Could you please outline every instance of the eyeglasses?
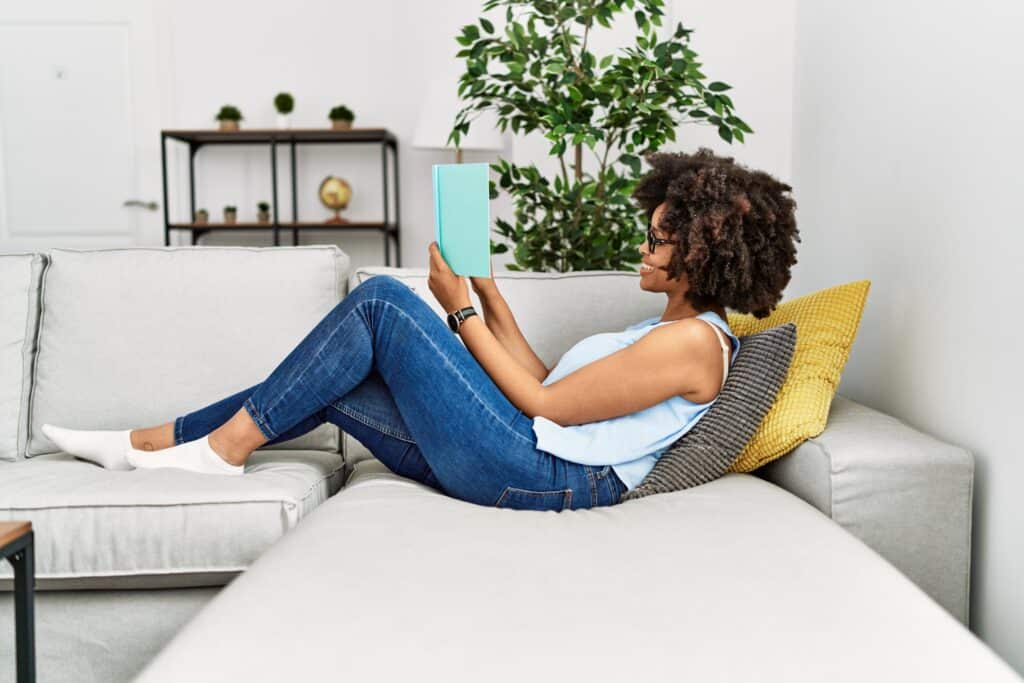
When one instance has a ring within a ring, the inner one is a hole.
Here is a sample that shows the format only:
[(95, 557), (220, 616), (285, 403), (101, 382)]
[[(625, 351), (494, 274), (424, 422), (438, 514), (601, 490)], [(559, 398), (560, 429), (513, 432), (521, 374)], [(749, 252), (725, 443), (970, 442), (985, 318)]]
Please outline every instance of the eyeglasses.
[(661, 244), (679, 244), (679, 240), (669, 240), (657, 238), (654, 235), (652, 227), (649, 225), (646, 235), (650, 253), (654, 255), (655, 251), (656, 245)]

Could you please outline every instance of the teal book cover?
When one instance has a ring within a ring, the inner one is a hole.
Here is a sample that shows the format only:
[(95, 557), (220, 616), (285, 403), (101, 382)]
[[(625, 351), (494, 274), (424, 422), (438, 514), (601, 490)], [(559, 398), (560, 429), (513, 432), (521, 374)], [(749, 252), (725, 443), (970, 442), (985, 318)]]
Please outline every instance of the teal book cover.
[(433, 180), (435, 219), (435, 237), (442, 256), (454, 273), (461, 276), (491, 277), (490, 266), (489, 163), (464, 163), (460, 164), (433, 164)]

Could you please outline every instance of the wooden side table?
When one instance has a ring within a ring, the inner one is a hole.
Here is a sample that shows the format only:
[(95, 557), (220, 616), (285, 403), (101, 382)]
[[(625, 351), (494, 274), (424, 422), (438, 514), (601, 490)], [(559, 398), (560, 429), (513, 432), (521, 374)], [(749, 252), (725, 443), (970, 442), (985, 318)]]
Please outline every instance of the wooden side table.
[(7, 559), (13, 565), (15, 577), (15, 593), (14, 600), (15, 608), (17, 664), (17, 683), (35, 683), (34, 620), (33, 608), (34, 600), (34, 583), (33, 534), (31, 522), (25, 521), (0, 522), (0, 557)]

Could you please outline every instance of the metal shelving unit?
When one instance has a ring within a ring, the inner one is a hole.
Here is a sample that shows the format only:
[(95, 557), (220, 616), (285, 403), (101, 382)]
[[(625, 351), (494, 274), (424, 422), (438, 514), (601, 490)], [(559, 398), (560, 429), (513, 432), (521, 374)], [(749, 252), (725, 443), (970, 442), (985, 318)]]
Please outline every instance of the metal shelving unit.
[[(266, 129), (231, 131), (207, 130), (161, 130), (161, 143), (165, 245), (170, 246), (171, 230), (186, 230), (191, 232), (193, 246), (201, 235), (213, 230), (272, 229), (274, 246), (280, 245), (280, 230), (292, 230), (292, 245), (297, 245), (299, 230), (378, 231), (382, 233), (385, 265), (391, 266), (389, 238), (394, 238), (396, 265), (401, 266), (399, 231), (399, 183), (397, 138), (383, 127), (345, 130), (321, 129)], [(271, 169), (272, 211), (270, 223), (211, 223), (199, 225), (192, 223), (170, 222), (167, 162), (167, 140), (174, 140), (187, 144), (189, 152), (189, 216), (195, 216), (195, 162), (199, 149), (209, 145), (265, 145), (268, 149)], [(379, 222), (354, 222), (343, 224), (303, 221), (298, 219), (296, 159), (297, 147), (303, 144), (380, 144), (383, 191), (383, 220)], [(278, 188), (277, 155), (279, 145), (287, 145), (289, 154), (292, 201), (290, 221), (282, 222), (278, 209)], [(394, 220), (390, 219), (391, 185), (394, 189)], [(392, 162), (389, 170), (388, 155), (390, 148)]]

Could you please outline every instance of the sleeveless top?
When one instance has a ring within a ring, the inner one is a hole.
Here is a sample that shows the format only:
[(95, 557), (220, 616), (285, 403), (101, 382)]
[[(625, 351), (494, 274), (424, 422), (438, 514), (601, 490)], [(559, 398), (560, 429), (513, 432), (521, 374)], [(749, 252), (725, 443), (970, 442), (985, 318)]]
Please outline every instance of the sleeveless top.
[[(562, 426), (542, 416), (533, 417), (533, 430), (537, 438), (537, 448), (571, 462), (589, 465), (610, 465), (629, 491), (634, 489), (650, 471), (659, 457), (700, 419), (717, 398), (705, 403), (694, 403), (677, 394), (657, 404), (630, 414), (578, 425)], [(658, 326), (678, 321), (656, 322), (660, 315), (629, 326), (620, 332), (599, 333), (585, 338), (573, 346), (563, 355), (542, 384), (547, 386), (580, 368), (605, 356), (625, 348)], [(696, 316), (727, 335), (732, 347), (731, 355), (721, 333), (716, 335), (722, 348), (724, 371), (722, 385), (739, 350), (740, 341), (732, 332), (727, 322), (714, 312), (708, 311)]]

